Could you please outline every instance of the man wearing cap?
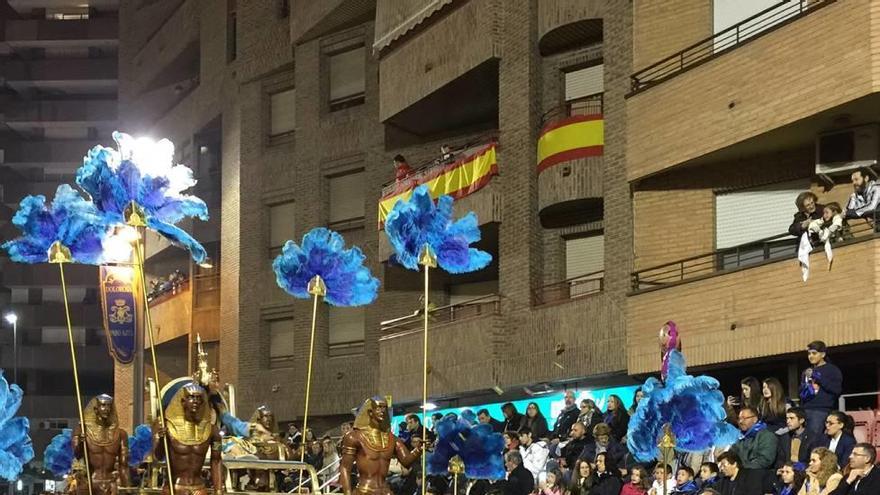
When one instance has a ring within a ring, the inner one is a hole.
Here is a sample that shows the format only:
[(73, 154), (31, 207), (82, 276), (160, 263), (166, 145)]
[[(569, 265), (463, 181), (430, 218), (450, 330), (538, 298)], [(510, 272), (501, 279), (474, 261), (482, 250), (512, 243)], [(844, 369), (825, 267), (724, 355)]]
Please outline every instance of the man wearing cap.
[(837, 408), (837, 402), (842, 390), (842, 374), (840, 369), (826, 360), (826, 344), (822, 341), (814, 341), (807, 345), (808, 359), (811, 366), (804, 371), (801, 378), (800, 391), (801, 405), (806, 414), (806, 429), (821, 434), (824, 430), (824, 422), (829, 412)]

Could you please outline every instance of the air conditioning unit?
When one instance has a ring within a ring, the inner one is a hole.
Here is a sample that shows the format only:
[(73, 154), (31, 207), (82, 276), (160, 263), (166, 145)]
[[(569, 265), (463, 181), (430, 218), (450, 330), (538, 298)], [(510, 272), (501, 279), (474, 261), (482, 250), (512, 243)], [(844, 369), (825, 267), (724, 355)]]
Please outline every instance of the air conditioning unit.
[(878, 163), (878, 156), (880, 156), (880, 124), (871, 124), (843, 130), (820, 134), (816, 140), (816, 163), (815, 170), (816, 174), (829, 176), (849, 173), (853, 170), (863, 167), (872, 167)]

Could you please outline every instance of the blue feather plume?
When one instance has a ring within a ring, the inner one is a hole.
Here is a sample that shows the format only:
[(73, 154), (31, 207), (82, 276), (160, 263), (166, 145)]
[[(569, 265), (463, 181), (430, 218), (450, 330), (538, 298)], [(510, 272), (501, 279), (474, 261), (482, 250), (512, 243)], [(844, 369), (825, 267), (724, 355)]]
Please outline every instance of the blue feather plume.
[(469, 246), (474, 242), (479, 241), (481, 236), (476, 215), (472, 212), (453, 222), (453, 198), (445, 195), (440, 197), (435, 204), (426, 185), (421, 185), (414, 190), (409, 201), (398, 201), (387, 216), (385, 222), (385, 231), (391, 244), (395, 251), (394, 261), (411, 270), (419, 270), (418, 259), (424, 245), (428, 245), (436, 256), (439, 266), (452, 274), (472, 272), (486, 267), (491, 262), (492, 256), (488, 253)]
[(136, 427), (133, 435), (128, 437), (128, 442), (129, 456), (128, 463), (130, 467), (136, 467), (143, 463), (146, 458), (149, 454), (152, 448), (152, 431), (150, 426), (146, 424), (141, 424)]
[(195, 262), (200, 263), (206, 260), (206, 250), (193, 238), (174, 225), (182, 220), (191, 217), (208, 220), (207, 204), (196, 196), (182, 194), (183, 191), (195, 185), (192, 170), (185, 165), (173, 165), (173, 146), (167, 139), (158, 142), (136, 139), (124, 133), (114, 132), (113, 136), (120, 150), (96, 146), (84, 157), (83, 164), (77, 172), (76, 182), (92, 199), (99, 211), (104, 212), (112, 223), (121, 224), (125, 222), (124, 211), (132, 201), (143, 209), (148, 227), (189, 251)]
[(627, 446), (636, 459), (641, 462), (649, 462), (659, 457), (658, 440), (662, 434), (664, 425), (668, 423), (677, 439), (676, 450), (698, 453), (714, 446), (720, 447), (732, 444), (738, 440), (739, 432), (734, 426), (726, 422), (726, 413), (724, 409), (724, 396), (720, 390), (718, 381), (708, 376), (694, 377), (686, 374), (684, 356), (675, 349), (670, 354), (666, 384), (654, 378), (649, 378), (642, 387), (644, 395), (629, 423)]
[(45, 448), (43, 463), (45, 468), (51, 472), (56, 476), (62, 476), (70, 472), (73, 462), (74, 455), (72, 441), (72, 429), (64, 429), (61, 433), (52, 438), (51, 443)]
[(51, 245), (57, 241), (69, 249), (75, 263), (98, 264), (102, 263), (103, 245), (108, 229), (103, 217), (91, 202), (85, 200), (79, 193), (69, 186), (65, 184), (58, 187), (53, 202), (47, 206), (45, 197), (41, 195), (28, 196), (23, 199), (12, 221), (22, 232), (21, 237), (8, 241), (2, 245), (13, 261), (23, 263), (44, 263), (48, 261), (48, 252)]
[(325, 228), (314, 228), (303, 237), (301, 246), (291, 241), (287, 241), (280, 255), (274, 260), (273, 265), (278, 285), (294, 297), (305, 299), (312, 297), (308, 292), (308, 283), (316, 274), (324, 280), (327, 290), (325, 298), (328, 303), (335, 306), (360, 306), (372, 303), (377, 297), (379, 282), (363, 264), (365, 257), (358, 247), (345, 249), (345, 242), (341, 235)]
[(436, 425), (437, 438), (435, 442), (434, 451), (428, 454), (426, 461), (427, 475), (447, 475), (449, 461), (458, 454), (464, 464), (466, 477), (470, 479), (484, 479), (495, 480), (504, 479), (506, 473), (503, 461), (504, 440), (501, 434), (494, 432), (491, 425), (478, 423), (472, 411), (465, 409), (458, 418), (448, 416), (439, 421)]
[(10, 481), (16, 480), (21, 473), (24, 465), (34, 458), (34, 451), (29, 434), (29, 420), (25, 417), (14, 417), (20, 406), (23, 394), (19, 386), (14, 384), (10, 386), (0, 370), (0, 478)]

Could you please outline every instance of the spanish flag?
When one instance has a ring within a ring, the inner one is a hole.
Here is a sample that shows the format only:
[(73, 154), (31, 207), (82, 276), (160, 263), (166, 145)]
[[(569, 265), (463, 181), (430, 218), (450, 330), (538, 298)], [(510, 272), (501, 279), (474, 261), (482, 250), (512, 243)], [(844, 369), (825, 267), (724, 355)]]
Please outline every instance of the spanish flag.
[(604, 150), (604, 123), (602, 115), (575, 115), (547, 125), (542, 131), (538, 141), (538, 173), (557, 164), (579, 158), (602, 155)]
[(382, 228), (385, 219), (398, 200), (408, 200), (413, 190), (418, 186), (424, 184), (428, 187), (431, 197), (435, 199), (443, 195), (448, 195), (456, 199), (470, 195), (487, 185), (493, 176), (497, 175), (498, 171), (496, 160), (496, 143), (491, 143), (449, 165), (437, 167), (426, 172), (398, 182), (394, 190), (382, 197), (379, 202), (378, 215), (379, 227)]

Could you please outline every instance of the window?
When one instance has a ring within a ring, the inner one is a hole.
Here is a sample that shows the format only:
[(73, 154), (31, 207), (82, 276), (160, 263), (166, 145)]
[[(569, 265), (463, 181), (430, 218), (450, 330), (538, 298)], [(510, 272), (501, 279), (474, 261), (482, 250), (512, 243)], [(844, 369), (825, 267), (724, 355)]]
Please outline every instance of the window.
[(276, 136), (292, 132), (295, 128), (295, 89), (291, 88), (270, 95), (270, 115), (271, 119), (270, 130), (270, 136)]
[[(41, 344), (68, 344), (68, 331), (66, 327), (43, 327), (41, 330)], [(73, 338), (74, 344), (80, 345), (84, 345), (86, 341), (86, 329), (79, 327), (73, 327)]]
[(227, 63), (234, 61), (237, 57), (237, 23), (236, 0), (227, 0), (227, 23), (226, 36), (227, 58)]
[[(565, 263), (566, 271), (565, 276), (566, 280), (604, 270), (604, 233), (585, 237), (565, 239)], [(596, 290), (598, 282), (592, 283), (571, 284), (569, 296), (573, 297)]]
[(356, 48), (334, 54), (329, 57), (330, 105), (330, 110), (334, 111), (364, 103), (365, 85), (365, 58), (366, 54), (365, 47), (362, 45)]
[(568, 115), (594, 115), (602, 113), (602, 100), (604, 89), (604, 65), (600, 64), (564, 73), (565, 97), (566, 104), (568, 111)]
[(365, 309), (361, 307), (331, 307), (329, 309), (329, 351), (330, 356), (344, 355), (362, 352), (365, 332)]
[(292, 319), (281, 319), (279, 320), (273, 320), (269, 321), (269, 332), (270, 350), (269, 348), (270, 363), (290, 359), (294, 356), (294, 331)]
[(334, 223), (348, 220), (364, 218), (364, 174), (362, 170), (358, 172), (329, 178), (329, 222)]
[(269, 245), (270, 249), (277, 249), (282, 247), (286, 241), (294, 239), (295, 230), (294, 226), (295, 202), (288, 202), (269, 206), (270, 227), (269, 238)]

